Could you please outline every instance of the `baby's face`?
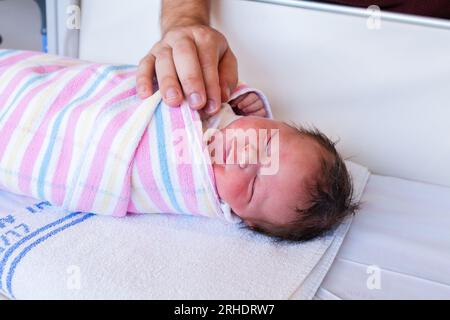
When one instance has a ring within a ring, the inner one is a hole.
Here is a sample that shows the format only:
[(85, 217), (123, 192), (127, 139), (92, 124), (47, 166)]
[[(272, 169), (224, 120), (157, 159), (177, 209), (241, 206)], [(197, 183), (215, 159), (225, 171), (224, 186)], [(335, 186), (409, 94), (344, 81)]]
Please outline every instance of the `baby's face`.
[[(223, 148), (228, 160), (233, 158), (238, 161), (229, 161), (217, 163), (213, 161), (213, 165), (218, 193), (222, 200), (229, 204), (235, 213), (242, 218), (247, 225), (263, 227), (273, 225), (286, 225), (295, 219), (295, 209), (304, 207), (308, 205), (306, 182), (319, 170), (321, 149), (317, 142), (310, 138), (299, 135), (296, 130), (283, 123), (263, 118), (247, 116), (235, 121), (221, 132), (227, 139), (223, 139)], [(229, 132), (236, 132), (237, 129), (257, 131), (258, 143), (252, 146), (249, 138), (239, 146), (235, 139), (228, 139)], [(277, 170), (267, 170), (273, 162), (277, 161)], [(252, 152), (257, 154), (257, 162), (252, 157)]]

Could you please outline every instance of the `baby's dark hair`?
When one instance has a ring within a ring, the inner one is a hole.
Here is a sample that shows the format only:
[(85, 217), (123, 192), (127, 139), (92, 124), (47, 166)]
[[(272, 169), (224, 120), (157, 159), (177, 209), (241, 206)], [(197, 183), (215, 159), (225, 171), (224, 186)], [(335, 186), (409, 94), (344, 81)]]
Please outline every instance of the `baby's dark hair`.
[(321, 163), (319, 173), (312, 183), (308, 183), (309, 201), (309, 205), (307, 209), (295, 208), (298, 217), (288, 225), (264, 227), (255, 226), (250, 229), (271, 236), (276, 240), (301, 242), (311, 240), (325, 234), (338, 224), (343, 221), (346, 216), (353, 215), (358, 207), (358, 203), (353, 203), (353, 190), (352, 181), (347, 169), (344, 161), (336, 149), (336, 142), (331, 141), (327, 136), (315, 128), (309, 129), (299, 126), (292, 127), (303, 137), (312, 139), (319, 144), (323, 151), (321, 157)]

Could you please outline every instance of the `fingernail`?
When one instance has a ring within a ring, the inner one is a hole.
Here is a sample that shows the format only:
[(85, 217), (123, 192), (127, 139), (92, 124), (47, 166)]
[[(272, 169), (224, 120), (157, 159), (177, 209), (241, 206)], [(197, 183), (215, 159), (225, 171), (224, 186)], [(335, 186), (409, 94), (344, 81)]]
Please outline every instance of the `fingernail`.
[(227, 100), (229, 100), (231, 97), (231, 91), (229, 87), (228, 86), (225, 90)]
[(178, 91), (174, 88), (173, 87), (169, 88), (166, 92), (166, 99), (170, 100), (174, 99), (178, 97)]
[(190, 106), (195, 108), (196, 107), (200, 107), (202, 103), (202, 99), (199, 93), (193, 92), (195, 93), (190, 94), (189, 98), (189, 102)]
[(205, 111), (206, 113), (211, 114), (215, 113), (215, 112), (217, 109), (216, 105), (214, 101), (214, 100), (209, 99), (211, 100), (208, 100), (207, 107), (206, 105)]

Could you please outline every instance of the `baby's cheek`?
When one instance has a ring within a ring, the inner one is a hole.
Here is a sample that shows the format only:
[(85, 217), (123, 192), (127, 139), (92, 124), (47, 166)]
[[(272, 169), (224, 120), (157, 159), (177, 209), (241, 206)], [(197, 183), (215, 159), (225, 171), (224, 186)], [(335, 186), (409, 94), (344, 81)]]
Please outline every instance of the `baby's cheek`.
[(239, 174), (239, 170), (225, 170), (223, 166), (215, 166), (216, 185), (218, 193), (222, 200), (229, 204), (234, 210), (238, 210), (242, 208), (245, 203), (245, 198), (247, 195), (248, 184), (246, 182), (242, 174)]
[(220, 198), (224, 201), (228, 203), (229, 203), (229, 200), (233, 198), (233, 189), (231, 184), (232, 180), (229, 174), (227, 174), (225, 170), (223, 165), (219, 165), (215, 164), (213, 167), (215, 178), (216, 187)]

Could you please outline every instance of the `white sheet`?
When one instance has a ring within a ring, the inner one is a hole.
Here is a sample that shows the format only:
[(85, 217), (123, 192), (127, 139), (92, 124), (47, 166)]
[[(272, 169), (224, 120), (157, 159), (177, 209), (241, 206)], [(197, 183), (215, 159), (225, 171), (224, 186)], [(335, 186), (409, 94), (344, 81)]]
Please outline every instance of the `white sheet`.
[[(388, 177), (372, 175), (362, 199), (364, 207), (356, 217), (331, 268), (316, 295), (316, 299), (450, 299), (450, 188), (414, 182)], [(373, 277), (377, 272), (375, 266), (379, 267), (380, 287), (378, 290)], [(367, 286), (368, 280), (373, 289)]]

